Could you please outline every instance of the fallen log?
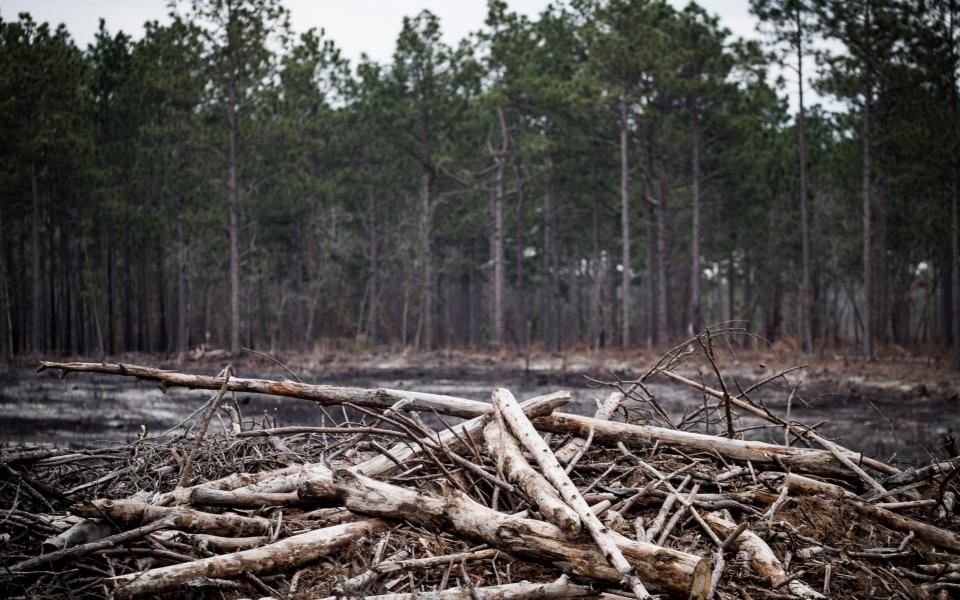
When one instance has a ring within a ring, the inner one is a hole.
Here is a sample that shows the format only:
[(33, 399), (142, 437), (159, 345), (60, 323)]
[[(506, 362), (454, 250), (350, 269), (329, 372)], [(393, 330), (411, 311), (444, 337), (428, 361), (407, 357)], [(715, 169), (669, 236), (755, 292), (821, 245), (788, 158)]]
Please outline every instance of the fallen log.
[(176, 590), (191, 580), (199, 578), (226, 579), (248, 573), (254, 575), (292, 568), (313, 561), (357, 540), (364, 535), (381, 531), (387, 528), (386, 522), (378, 520), (367, 520), (319, 529), (292, 536), (271, 544), (248, 550), (205, 558), (193, 561), (115, 577), (105, 580), (114, 587), (116, 598), (130, 598)]
[(533, 469), (524, 457), (513, 435), (508, 431), (502, 431), (496, 422), (491, 422), (482, 430), (488, 451), (497, 458), (502, 457), (506, 476), (526, 493), (546, 520), (558, 526), (570, 536), (576, 536), (580, 531), (580, 520), (576, 512), (561, 499), (557, 491), (540, 473)]
[(853, 461), (860, 462), (882, 473), (889, 475), (898, 475), (901, 470), (880, 461), (852, 451), (824, 438), (810, 428), (798, 426), (792, 423), (787, 423), (773, 415), (764, 409), (742, 399), (727, 395), (720, 391), (711, 388), (681, 376), (671, 371), (662, 371), (661, 373), (668, 378), (691, 387), (721, 400), (728, 398), (730, 403), (735, 406), (765, 420), (787, 428), (798, 437), (810, 439), (826, 447), (831, 447)]
[(937, 546), (960, 553), (960, 534), (905, 516), (861, 500), (854, 494), (836, 485), (793, 474), (785, 474), (783, 482), (792, 492), (810, 495), (822, 495), (839, 502), (860, 514), (871, 518), (891, 529), (907, 532), (913, 532), (917, 537)]
[(625, 444), (648, 445), (658, 441), (688, 451), (716, 452), (728, 459), (759, 464), (786, 465), (797, 471), (839, 477), (849, 477), (852, 473), (829, 451), (783, 446), (761, 442), (754, 442), (673, 429), (603, 420), (558, 412), (549, 416), (536, 418), (532, 421), (538, 429), (560, 433), (570, 433), (583, 436), (592, 428), (596, 440), (612, 446), (621, 441)]
[(79, 516), (90, 518), (103, 518), (115, 524), (125, 527), (137, 527), (166, 518), (172, 519), (172, 528), (193, 533), (207, 533), (217, 535), (245, 537), (270, 534), (273, 523), (269, 520), (261, 517), (247, 517), (229, 513), (213, 514), (182, 507), (167, 507), (151, 505), (141, 502), (130, 500), (97, 499), (74, 508), (73, 512)]
[(308, 400), (323, 405), (353, 404), (366, 407), (387, 408), (401, 400), (407, 400), (406, 410), (434, 410), (441, 414), (470, 418), (483, 414), (491, 408), (487, 403), (444, 395), (382, 388), (370, 389), (262, 379), (231, 377), (225, 383), (225, 378), (183, 373), (138, 365), (101, 363), (40, 361), (38, 372), (50, 369), (59, 370), (62, 377), (72, 372), (84, 372), (128, 376), (160, 383), (164, 387), (182, 387), (190, 389), (218, 390), (225, 386), (227, 391), (274, 395)]
[[(750, 563), (752, 570), (770, 586), (779, 586), (786, 585), (792, 594), (802, 598), (815, 599), (821, 599), (825, 597), (800, 581), (794, 580), (787, 582), (787, 575), (782, 563), (773, 552), (767, 543), (748, 529), (741, 529), (739, 533), (729, 542), (735, 549), (746, 552), (750, 557)], [(702, 516), (708, 524), (720, 538), (726, 538), (740, 529), (735, 523), (729, 521), (714, 513), (708, 513)]]
[[(477, 587), (467, 586), (439, 591), (363, 596), (369, 600), (519, 600), (539, 598), (598, 598), (599, 594), (593, 591), (587, 586), (573, 584), (563, 575), (559, 580), (548, 583), (531, 583), (526, 581), (495, 586)], [(342, 597), (333, 596), (322, 600), (338, 600)]]
[[(298, 492), (303, 499), (337, 500), (353, 512), (371, 516), (405, 520), (431, 530), (444, 530), (462, 537), (490, 544), (510, 554), (551, 563), (568, 565), (573, 573), (606, 581), (619, 582), (622, 576), (608, 565), (602, 553), (593, 545), (569, 540), (561, 529), (550, 523), (506, 514), (486, 507), (459, 493), (438, 497), (371, 479), (344, 469), (328, 474), (317, 469), (299, 483)], [(608, 533), (638, 573), (651, 587), (682, 597), (703, 598), (709, 583), (709, 564), (700, 557), (677, 550), (631, 540), (614, 532)]]
[(649, 596), (633, 565), (628, 561), (614, 541), (608, 529), (591, 509), (549, 448), (509, 391), (504, 388), (497, 388), (491, 397), (493, 403), (502, 415), (505, 422), (522, 445), (534, 456), (544, 476), (559, 492), (564, 501), (575, 511), (585, 529), (589, 532), (609, 564), (614, 567), (621, 577), (621, 581), (629, 587), (637, 598), (645, 598)]

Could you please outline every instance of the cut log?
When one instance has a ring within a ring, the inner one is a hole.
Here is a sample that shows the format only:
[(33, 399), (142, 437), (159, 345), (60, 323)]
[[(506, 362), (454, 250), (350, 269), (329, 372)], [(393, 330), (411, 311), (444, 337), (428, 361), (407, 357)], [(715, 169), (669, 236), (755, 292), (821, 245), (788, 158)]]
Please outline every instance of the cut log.
[[(594, 545), (570, 541), (560, 528), (546, 522), (519, 517), (492, 510), (457, 492), (442, 498), (374, 480), (347, 470), (338, 470), (330, 477), (314, 471), (311, 478), (302, 480), (297, 492), (305, 499), (337, 500), (353, 512), (373, 516), (405, 520), (430, 530), (444, 530), (461, 537), (489, 544), (513, 555), (550, 563), (567, 565), (574, 574), (618, 583), (622, 576), (607, 564), (603, 555)], [(608, 532), (622, 553), (629, 558), (638, 574), (652, 587), (679, 597), (703, 598), (709, 584), (709, 564), (700, 557), (677, 550), (631, 540), (614, 532)]]
[(130, 598), (161, 593), (178, 589), (189, 581), (202, 577), (227, 579), (249, 573), (254, 575), (290, 569), (325, 556), (365, 535), (386, 529), (387, 524), (379, 520), (368, 520), (324, 528), (293, 536), (262, 547), (139, 572), (116, 577), (105, 580), (114, 586), (116, 598)]
[(657, 441), (674, 446), (685, 451), (696, 451), (717, 452), (726, 459), (763, 464), (779, 465), (780, 461), (796, 471), (840, 477), (851, 477), (851, 472), (828, 451), (783, 446), (761, 442), (755, 442), (658, 427), (600, 420), (582, 416), (556, 413), (549, 416), (534, 419), (534, 425), (539, 429), (560, 433), (569, 433), (585, 436), (592, 426), (594, 433), (594, 439), (607, 445), (614, 445), (618, 442), (636, 445), (650, 445)]
[[(526, 581), (495, 586), (479, 587), (463, 587), (430, 592), (403, 593), (367, 596), (367, 600), (517, 600), (543, 598), (571, 599), (576, 598), (598, 598), (599, 594), (593, 591), (587, 586), (573, 584), (564, 576), (552, 583), (531, 583)], [(339, 600), (339, 597), (333, 596), (322, 600)]]
[(564, 501), (577, 513), (582, 525), (590, 534), (608, 562), (621, 575), (621, 581), (631, 589), (637, 598), (646, 598), (648, 595), (632, 564), (628, 562), (610, 534), (610, 530), (602, 523), (586, 502), (575, 485), (561, 466), (553, 453), (523, 411), (511, 393), (503, 388), (497, 388), (492, 395), (492, 402), (501, 413), (505, 422), (522, 445), (534, 456), (544, 476), (559, 492)]
[(483, 433), (488, 451), (495, 457), (502, 458), (507, 478), (527, 494), (545, 520), (555, 524), (573, 538), (580, 532), (580, 520), (576, 513), (561, 499), (556, 489), (540, 473), (533, 469), (524, 457), (516, 441), (511, 433), (502, 431), (496, 422), (491, 422), (484, 428)]
[[(782, 585), (787, 576), (782, 564), (765, 541), (749, 530), (745, 529), (730, 542), (735, 549), (746, 552), (750, 557), (750, 563), (752, 570), (770, 586)], [(704, 519), (717, 535), (721, 538), (726, 538), (738, 530), (738, 525), (714, 513), (703, 514)], [(797, 580), (793, 580), (786, 584), (792, 594), (802, 598), (821, 599), (825, 597), (802, 582)]]
[(193, 533), (207, 533), (217, 535), (244, 537), (266, 535), (271, 532), (272, 522), (266, 518), (240, 516), (232, 513), (212, 514), (183, 507), (168, 507), (156, 506), (130, 500), (97, 499), (77, 507), (72, 511), (77, 515), (89, 518), (104, 518), (117, 525), (128, 528), (137, 527), (168, 517), (172, 519), (172, 528)]

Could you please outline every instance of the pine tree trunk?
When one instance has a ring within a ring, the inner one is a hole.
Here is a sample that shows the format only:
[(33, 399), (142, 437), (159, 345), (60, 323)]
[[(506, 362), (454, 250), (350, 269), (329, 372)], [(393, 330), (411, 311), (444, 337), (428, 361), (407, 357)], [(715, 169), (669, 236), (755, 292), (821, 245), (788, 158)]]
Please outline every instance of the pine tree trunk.
[(546, 346), (554, 351), (560, 351), (560, 327), (562, 306), (559, 295), (559, 265), (556, 235), (556, 210), (552, 184), (552, 163), (547, 159), (545, 166), (544, 215), (544, 266), (549, 284), (545, 297), (543, 339)]
[(812, 332), (812, 307), (810, 261), (810, 233), (808, 209), (807, 151), (806, 147), (803, 68), (803, 34), (801, 20), (798, 13), (796, 20), (796, 34), (795, 43), (797, 51), (798, 85), (798, 99), (799, 103), (798, 120), (798, 131), (799, 153), (801, 237), (801, 269), (802, 273), (801, 294), (801, 335), (804, 352), (810, 353), (813, 349)]
[(498, 155), (496, 159), (495, 187), (492, 197), (492, 217), (491, 248), (493, 267), (493, 290), (492, 323), (493, 345), (499, 348), (504, 342), (504, 311), (505, 263), (503, 236), (503, 214), (505, 157)]
[(239, 252), (238, 248), (239, 226), (238, 188), (237, 179), (237, 116), (236, 103), (237, 99), (235, 74), (232, 74), (228, 86), (228, 105), (227, 109), (228, 125), (228, 211), (229, 219), (228, 228), (229, 234), (230, 324), (230, 352), (232, 356), (240, 353), (240, 313)]
[(701, 198), (701, 132), (698, 114), (694, 112), (692, 120), (692, 215), (691, 250), (690, 298), (687, 333), (691, 335), (701, 331), (700, 262)]
[(622, 247), (622, 269), (621, 290), (622, 300), (621, 331), (621, 344), (624, 349), (628, 348), (630, 344), (630, 301), (631, 267), (629, 213), (628, 126), (628, 112), (626, 98), (621, 96), (620, 119), (620, 161), (621, 223)]
[(31, 312), (32, 319), (31, 328), (31, 349), (34, 354), (38, 354), (43, 351), (42, 310), (43, 303), (42, 294), (40, 246), (41, 211), (39, 186), (36, 165), (31, 163), (31, 190), (32, 194), (31, 211), (31, 296), (32, 303)]
[(189, 332), (187, 303), (188, 299), (188, 287), (184, 215), (183, 217), (184, 205), (183, 193), (178, 195), (177, 204), (176, 233), (177, 259), (177, 330), (176, 349), (178, 353), (187, 352), (189, 345), (188, 331)]
[(515, 241), (516, 245), (515, 256), (515, 273), (516, 317), (515, 324), (518, 346), (524, 349), (529, 342), (527, 332), (526, 297), (523, 260), (524, 260), (525, 243), (524, 239), (525, 227), (524, 217), (525, 213), (524, 201), (525, 181), (522, 163), (518, 162), (516, 166), (516, 177), (517, 193), (515, 223)]
[(872, 263), (871, 259), (872, 247), (871, 224), (871, 191), (872, 183), (871, 164), (870, 114), (872, 99), (872, 93), (868, 88), (863, 109), (862, 140), (863, 164), (862, 175), (863, 213), (862, 217), (863, 233), (863, 277), (864, 281), (863, 338), (863, 353), (866, 358), (871, 358), (873, 353), (872, 340), (873, 321), (872, 316), (873, 291), (872, 278)]
[(422, 349), (428, 351), (433, 350), (435, 338), (434, 333), (436, 286), (434, 270), (433, 241), (433, 221), (432, 174), (428, 168), (422, 167), (419, 190), (420, 200), (420, 250), (422, 266), (422, 279), (420, 301), (420, 333), (417, 337), (417, 350)]
[(380, 280), (379, 249), (375, 195), (373, 188), (368, 187), (368, 204), (367, 208), (369, 256), (369, 291), (370, 295), (368, 325), (368, 338), (370, 343), (375, 346), (378, 342)]
[(658, 180), (658, 204), (656, 212), (657, 276), (657, 291), (656, 338), (662, 343), (669, 339), (669, 330), (667, 310), (668, 286), (667, 270), (668, 260), (668, 234), (667, 229), (668, 207), (668, 198), (669, 192), (665, 165), (661, 162), (660, 167), (661, 171)]

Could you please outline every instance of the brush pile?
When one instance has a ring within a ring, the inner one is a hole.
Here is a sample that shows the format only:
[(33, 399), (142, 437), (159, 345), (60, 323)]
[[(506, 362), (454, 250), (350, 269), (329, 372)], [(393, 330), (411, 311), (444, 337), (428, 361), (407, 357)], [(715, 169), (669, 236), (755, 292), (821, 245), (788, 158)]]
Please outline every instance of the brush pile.
[[(571, 395), (563, 391), (518, 402), (506, 388), (492, 391), (490, 403), (400, 390), (350, 388), (236, 377), (229, 367), (214, 378), (123, 364), (42, 362), (41, 369), (115, 374), (215, 392), (210, 400), (179, 427), (158, 438), (144, 435), (133, 444), (85, 451), (45, 447), (1, 450), (0, 465), (0, 591), (5, 597), (62, 598), (185, 596), (204, 598), (520, 598), (617, 597), (730, 598), (891, 598), (950, 597), (960, 592), (960, 534), (954, 510), (960, 459), (902, 470), (828, 441), (814, 429), (773, 413), (751, 398), (754, 388), (730, 392), (715, 361), (710, 337), (702, 336), (668, 354), (638, 380), (609, 382), (611, 392), (592, 418), (561, 412)], [(323, 427), (278, 427), (243, 419), (232, 393), (259, 393), (310, 400), (341, 414)], [(701, 390), (704, 401), (679, 416), (666, 413), (644, 384), (654, 377), (666, 377)], [(744, 440), (746, 418), (779, 428), (787, 445)], [(678, 363), (694, 354), (706, 359), (712, 374), (698, 383), (675, 374)]]

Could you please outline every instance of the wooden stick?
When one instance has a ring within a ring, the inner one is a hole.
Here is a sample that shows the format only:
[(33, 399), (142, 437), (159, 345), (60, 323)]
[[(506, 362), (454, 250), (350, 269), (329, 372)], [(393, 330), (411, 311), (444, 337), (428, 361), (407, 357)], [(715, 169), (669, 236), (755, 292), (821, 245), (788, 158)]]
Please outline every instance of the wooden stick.
[(635, 572), (634, 568), (626, 559), (609, 534), (609, 530), (593, 512), (545, 442), (520, 407), (511, 393), (502, 387), (493, 391), (491, 399), (501, 412), (505, 421), (519, 441), (535, 458), (544, 476), (559, 491), (562, 498), (578, 514), (582, 525), (589, 532), (607, 560), (621, 575), (623, 583), (631, 589), (637, 598), (648, 598), (649, 594)]
[(229, 378), (195, 375), (130, 364), (120, 364), (40, 361), (39, 372), (49, 369), (59, 370), (62, 377), (71, 372), (88, 372), (135, 377), (139, 379), (156, 381), (167, 387), (217, 390), (226, 385), (227, 391), (263, 394), (304, 399), (327, 405), (350, 403), (366, 407), (387, 408), (400, 400), (409, 399), (406, 410), (435, 410), (439, 413), (469, 418), (484, 414), (491, 407), (486, 403), (451, 396), (391, 389), (370, 389), (301, 383), (297, 382), (233, 377)]
[[(592, 590), (587, 586), (577, 585), (569, 582), (565, 575), (552, 583), (533, 583), (525, 581), (521, 582), (494, 586), (480, 587), (465, 586), (441, 591), (387, 594), (383, 595), (365, 596), (368, 600), (517, 600), (540, 598), (599, 598), (599, 593)], [(322, 600), (340, 600), (337, 595)]]
[(258, 574), (289, 569), (325, 556), (364, 535), (381, 531), (387, 528), (386, 522), (378, 520), (368, 520), (332, 526), (289, 537), (277, 542), (257, 548), (119, 576), (107, 580), (113, 587), (117, 598), (130, 598), (147, 595), (153, 595), (178, 589), (188, 581), (202, 577), (224, 579), (239, 576), (245, 573)]
[(554, 487), (540, 473), (533, 469), (524, 457), (513, 435), (508, 431), (502, 431), (496, 422), (492, 422), (484, 428), (483, 433), (488, 451), (498, 459), (502, 458), (506, 476), (528, 495), (544, 518), (559, 527), (570, 536), (574, 537), (579, 534), (581, 524), (578, 515), (562, 500)]
[(679, 430), (651, 426), (599, 420), (588, 417), (561, 413), (556, 413), (547, 417), (536, 418), (533, 422), (536, 427), (548, 431), (586, 435), (592, 426), (596, 443), (614, 445), (620, 442), (629, 445), (649, 445), (657, 441), (689, 451), (717, 452), (726, 459), (776, 465), (782, 463), (796, 471), (842, 477), (850, 477), (850, 471), (829, 451), (794, 447), (735, 439)]
[(260, 517), (246, 517), (230, 513), (212, 514), (181, 507), (168, 507), (156, 506), (130, 500), (97, 499), (76, 508), (72, 511), (79, 516), (90, 518), (105, 518), (116, 524), (128, 527), (136, 527), (166, 518), (172, 518), (176, 529), (192, 532), (199, 532), (229, 536), (255, 536), (268, 535), (271, 531), (271, 520)]

